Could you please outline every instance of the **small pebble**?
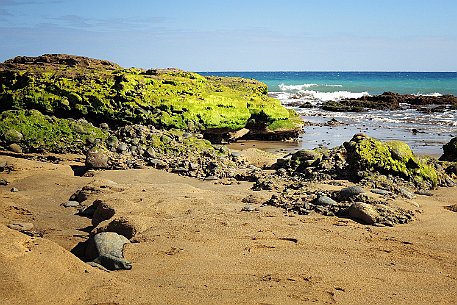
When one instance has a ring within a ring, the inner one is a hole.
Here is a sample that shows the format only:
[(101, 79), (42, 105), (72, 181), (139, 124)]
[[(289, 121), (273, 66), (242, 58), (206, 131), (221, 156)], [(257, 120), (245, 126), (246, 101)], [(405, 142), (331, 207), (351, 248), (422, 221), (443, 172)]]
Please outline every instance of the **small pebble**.
[(12, 187), (14, 188), (11, 188), (11, 192), (18, 192), (19, 191), (16, 187)]
[(80, 206), (80, 203), (77, 201), (68, 201), (62, 204), (62, 206), (66, 207), (64, 208), (72, 207), (76, 207)]
[(248, 212), (252, 212), (257, 210), (254, 206), (247, 204), (249, 205), (245, 205), (241, 210), (241, 211)]

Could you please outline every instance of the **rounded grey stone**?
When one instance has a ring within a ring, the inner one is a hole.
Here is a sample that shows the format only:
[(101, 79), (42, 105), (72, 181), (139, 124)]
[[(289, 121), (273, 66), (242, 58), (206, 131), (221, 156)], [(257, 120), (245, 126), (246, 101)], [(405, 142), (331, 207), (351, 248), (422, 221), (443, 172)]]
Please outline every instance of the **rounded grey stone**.
[(71, 201), (68, 201), (62, 204), (62, 206), (67, 207), (65, 208), (72, 207), (76, 207), (80, 206), (80, 203), (78, 201), (74, 201), (70, 200)]
[(351, 186), (342, 189), (339, 191), (338, 196), (341, 200), (347, 200), (352, 198), (360, 194), (365, 193), (365, 191), (362, 187), (358, 186)]
[(328, 206), (337, 205), (338, 203), (334, 200), (331, 198), (327, 196), (323, 195), (318, 197), (315, 202), (316, 205), (324, 206)]

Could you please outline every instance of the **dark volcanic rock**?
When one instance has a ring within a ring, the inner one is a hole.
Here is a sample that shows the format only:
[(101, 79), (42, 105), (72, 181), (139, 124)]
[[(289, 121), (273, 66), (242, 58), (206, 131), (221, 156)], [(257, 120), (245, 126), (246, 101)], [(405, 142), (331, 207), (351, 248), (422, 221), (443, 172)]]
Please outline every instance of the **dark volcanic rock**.
[[(401, 94), (390, 92), (384, 92), (384, 94), (372, 96), (365, 96), (355, 99), (346, 99), (339, 101), (330, 101), (326, 102), (322, 105), (322, 109), (330, 111), (349, 112), (359, 112), (367, 109), (390, 110), (400, 109), (400, 104), (408, 104), (414, 106), (441, 105), (438, 107), (432, 107), (430, 111), (442, 111), (446, 110), (440, 106), (444, 105), (449, 105), (453, 107), (457, 106), (457, 97), (452, 95), (434, 96), (425, 96), (419, 95)], [(430, 108), (421, 107), (419, 110), (424, 111)]]
[(443, 146), (443, 154), (440, 158), (440, 160), (445, 161), (457, 162), (457, 137), (453, 137), (448, 143)]

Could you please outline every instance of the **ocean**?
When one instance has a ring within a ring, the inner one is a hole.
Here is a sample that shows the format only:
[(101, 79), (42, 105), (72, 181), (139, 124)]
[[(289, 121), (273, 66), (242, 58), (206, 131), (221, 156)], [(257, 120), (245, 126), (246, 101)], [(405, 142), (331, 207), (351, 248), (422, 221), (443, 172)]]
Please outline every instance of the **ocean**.
[[(307, 121), (312, 122), (313, 126), (307, 126), (294, 149), (311, 149), (317, 147), (335, 147), (350, 139), (356, 133), (362, 132), (384, 141), (393, 140), (402, 140), (409, 144), (416, 154), (439, 156), (442, 152), (442, 145), (446, 143), (453, 137), (457, 136), (457, 110), (447, 110), (443, 112), (424, 113), (404, 105), (401, 110), (389, 111), (372, 110), (359, 113), (329, 112), (320, 109), (319, 105), (324, 101), (337, 100), (350, 97), (355, 98), (365, 95), (376, 95), (388, 91), (404, 94), (431, 95), (435, 96), (448, 94), (457, 95), (457, 72), (199, 72), (203, 75), (227, 76), (249, 78), (255, 79), (267, 84), (271, 96), (277, 98), (287, 107), (293, 108)], [(343, 124), (336, 126), (325, 126), (325, 123), (333, 119)], [(309, 103), (313, 106), (309, 108), (299, 108), (300, 103)]]

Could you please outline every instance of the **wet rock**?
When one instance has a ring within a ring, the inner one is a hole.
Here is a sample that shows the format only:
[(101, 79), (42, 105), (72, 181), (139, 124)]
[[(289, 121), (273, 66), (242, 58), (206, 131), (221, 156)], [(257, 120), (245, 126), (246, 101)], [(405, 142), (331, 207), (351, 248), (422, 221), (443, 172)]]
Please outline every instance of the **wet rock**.
[(377, 211), (372, 205), (365, 203), (360, 202), (356, 202), (350, 206), (347, 212), (349, 217), (353, 219), (361, 221), (366, 224), (371, 225), (375, 224), (377, 221), (379, 217), (379, 213)]

